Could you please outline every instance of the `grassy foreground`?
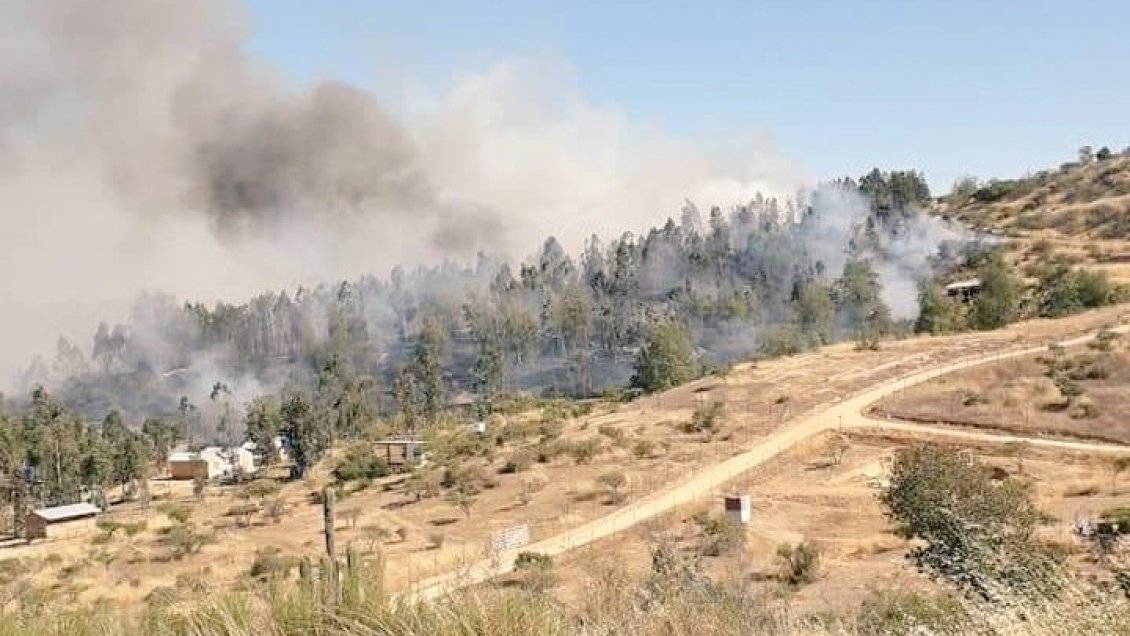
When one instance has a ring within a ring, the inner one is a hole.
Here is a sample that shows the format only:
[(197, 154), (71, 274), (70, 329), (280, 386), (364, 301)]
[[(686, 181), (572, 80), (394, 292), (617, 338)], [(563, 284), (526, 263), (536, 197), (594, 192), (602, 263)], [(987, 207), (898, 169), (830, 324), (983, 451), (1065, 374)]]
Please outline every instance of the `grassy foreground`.
[(225, 592), (170, 590), (154, 595), (144, 612), (129, 615), (107, 605), (64, 610), (52, 603), (19, 603), (0, 617), (0, 636), (65, 635), (289, 636), (302, 634), (419, 636), (454, 635), (511, 636), (574, 634), (664, 636), (675, 634), (717, 635), (760, 634), (864, 635), (881, 634), (1033, 634), (1037, 635), (1130, 634), (1130, 605), (1118, 592), (1099, 593), (1084, 583), (1051, 601), (1004, 602), (988, 606), (946, 595), (930, 597), (910, 593), (877, 590), (858, 610), (840, 615), (801, 616), (790, 611), (787, 589), (756, 584), (721, 585), (697, 576), (692, 567), (657, 567), (648, 579), (631, 581), (611, 570), (593, 577), (582, 598), (572, 606), (561, 604), (528, 580), (518, 580), (516, 585), (483, 587), (428, 604), (409, 604), (391, 600), (381, 587), (382, 565), (378, 558), (344, 573), (339, 602), (330, 588), (313, 578), (281, 578)]

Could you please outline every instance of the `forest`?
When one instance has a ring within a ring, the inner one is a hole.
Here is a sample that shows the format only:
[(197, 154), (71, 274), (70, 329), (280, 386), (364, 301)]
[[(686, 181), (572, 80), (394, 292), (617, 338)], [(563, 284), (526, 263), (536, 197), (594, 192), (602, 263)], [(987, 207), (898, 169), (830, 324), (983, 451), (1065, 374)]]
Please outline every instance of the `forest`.
[(727, 213), (715, 207), (704, 215), (688, 201), (678, 218), (638, 235), (627, 232), (605, 245), (594, 235), (575, 259), (551, 236), (533, 257), (516, 267), (482, 254), (473, 266), (447, 262), (434, 267), (395, 268), (385, 280), (373, 276), (309, 289), (263, 293), (242, 304), (179, 302), (167, 294), (140, 295), (126, 324), (99, 324), (87, 348), (60, 338), (54, 358), (39, 358), (30, 365), (19, 394), (9, 401), (19, 403), (37, 386), (47, 387), (62, 403), (94, 421), (115, 409), (136, 420), (177, 415), (183, 397), (220, 417), (212, 389), (219, 382), (241, 403), (288, 386), (313, 388), (326, 369), (369, 386), (378, 412), (404, 411), (404, 394), (430, 392), (432, 405), (465, 391), (484, 398), (515, 391), (584, 397), (631, 384), (636, 356), (657, 324), (673, 323), (691, 340), (697, 372), (761, 354), (789, 353), (871, 332), (888, 333), (914, 317), (916, 283), (957, 262), (971, 237), (922, 212), (931, 196), (919, 173), (873, 171), (856, 182), (847, 178), (784, 201), (761, 196)]

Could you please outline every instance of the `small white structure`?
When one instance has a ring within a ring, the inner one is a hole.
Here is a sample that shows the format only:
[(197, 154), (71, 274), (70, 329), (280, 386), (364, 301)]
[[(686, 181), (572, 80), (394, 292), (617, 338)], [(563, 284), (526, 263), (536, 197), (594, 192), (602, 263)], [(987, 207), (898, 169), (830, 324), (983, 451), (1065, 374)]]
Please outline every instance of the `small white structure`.
[[(285, 463), (290, 461), (288, 452), (281, 436), (275, 436), (272, 441), (279, 461)], [(259, 459), (256, 455), (257, 448), (257, 444), (251, 441), (247, 441), (239, 448), (242, 450), (252, 454), (253, 466), (252, 472), (256, 472), (262, 467), (259, 463)]]
[(473, 429), (476, 435), (481, 436), (485, 435), (487, 430), (487, 422), (484, 420), (477, 420), (473, 425)]
[(752, 513), (751, 497), (748, 495), (732, 495), (724, 497), (724, 507), (726, 515), (744, 525), (749, 523), (751, 519)]
[(200, 478), (209, 480), (219, 478), (230, 477), (238, 472), (246, 475), (253, 474), (256, 469), (253, 452), (243, 447), (227, 449), (213, 446), (205, 448), (197, 452), (178, 452), (170, 454), (168, 460), (169, 473), (172, 479), (184, 480)]

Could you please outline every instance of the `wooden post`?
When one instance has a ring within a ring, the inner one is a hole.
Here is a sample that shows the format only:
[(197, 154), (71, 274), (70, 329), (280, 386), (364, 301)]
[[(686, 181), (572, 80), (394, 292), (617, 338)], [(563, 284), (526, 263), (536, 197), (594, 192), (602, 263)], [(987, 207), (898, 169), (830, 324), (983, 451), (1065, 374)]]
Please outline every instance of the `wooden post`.
[(324, 574), (328, 579), (333, 590), (334, 599), (336, 603), (341, 603), (341, 593), (338, 564), (336, 558), (335, 531), (335, 493), (331, 486), (327, 486), (323, 491), (323, 506), (325, 542), (328, 570)]

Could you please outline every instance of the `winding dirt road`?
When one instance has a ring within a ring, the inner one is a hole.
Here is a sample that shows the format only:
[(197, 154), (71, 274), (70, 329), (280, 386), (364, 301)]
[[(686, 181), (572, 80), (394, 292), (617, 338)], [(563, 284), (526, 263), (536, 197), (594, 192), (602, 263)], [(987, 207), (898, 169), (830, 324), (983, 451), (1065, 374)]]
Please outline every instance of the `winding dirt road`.
[[(534, 552), (554, 556), (601, 539), (711, 494), (729, 481), (777, 456), (802, 441), (830, 430), (873, 429), (897, 431), (932, 437), (946, 437), (970, 442), (1002, 444), (1022, 441), (1033, 447), (1076, 452), (1130, 454), (1130, 447), (1109, 444), (922, 425), (867, 417), (864, 412), (870, 405), (898, 391), (959, 370), (1046, 351), (1046, 345), (969, 359), (940, 366), (876, 386), (822, 411), (802, 416), (764, 439), (752, 448), (699, 472), (676, 486), (649, 495), (610, 514), (554, 536), (476, 563), (459, 571), (423, 580), (404, 595), (406, 599), (431, 600), (457, 589), (483, 582), (512, 570), (516, 556), (521, 552)], [(1059, 342), (1064, 347), (1080, 345), (1094, 339), (1096, 333)], [(1123, 334), (1130, 331), (1130, 325), (1123, 325), (1112, 330)]]

